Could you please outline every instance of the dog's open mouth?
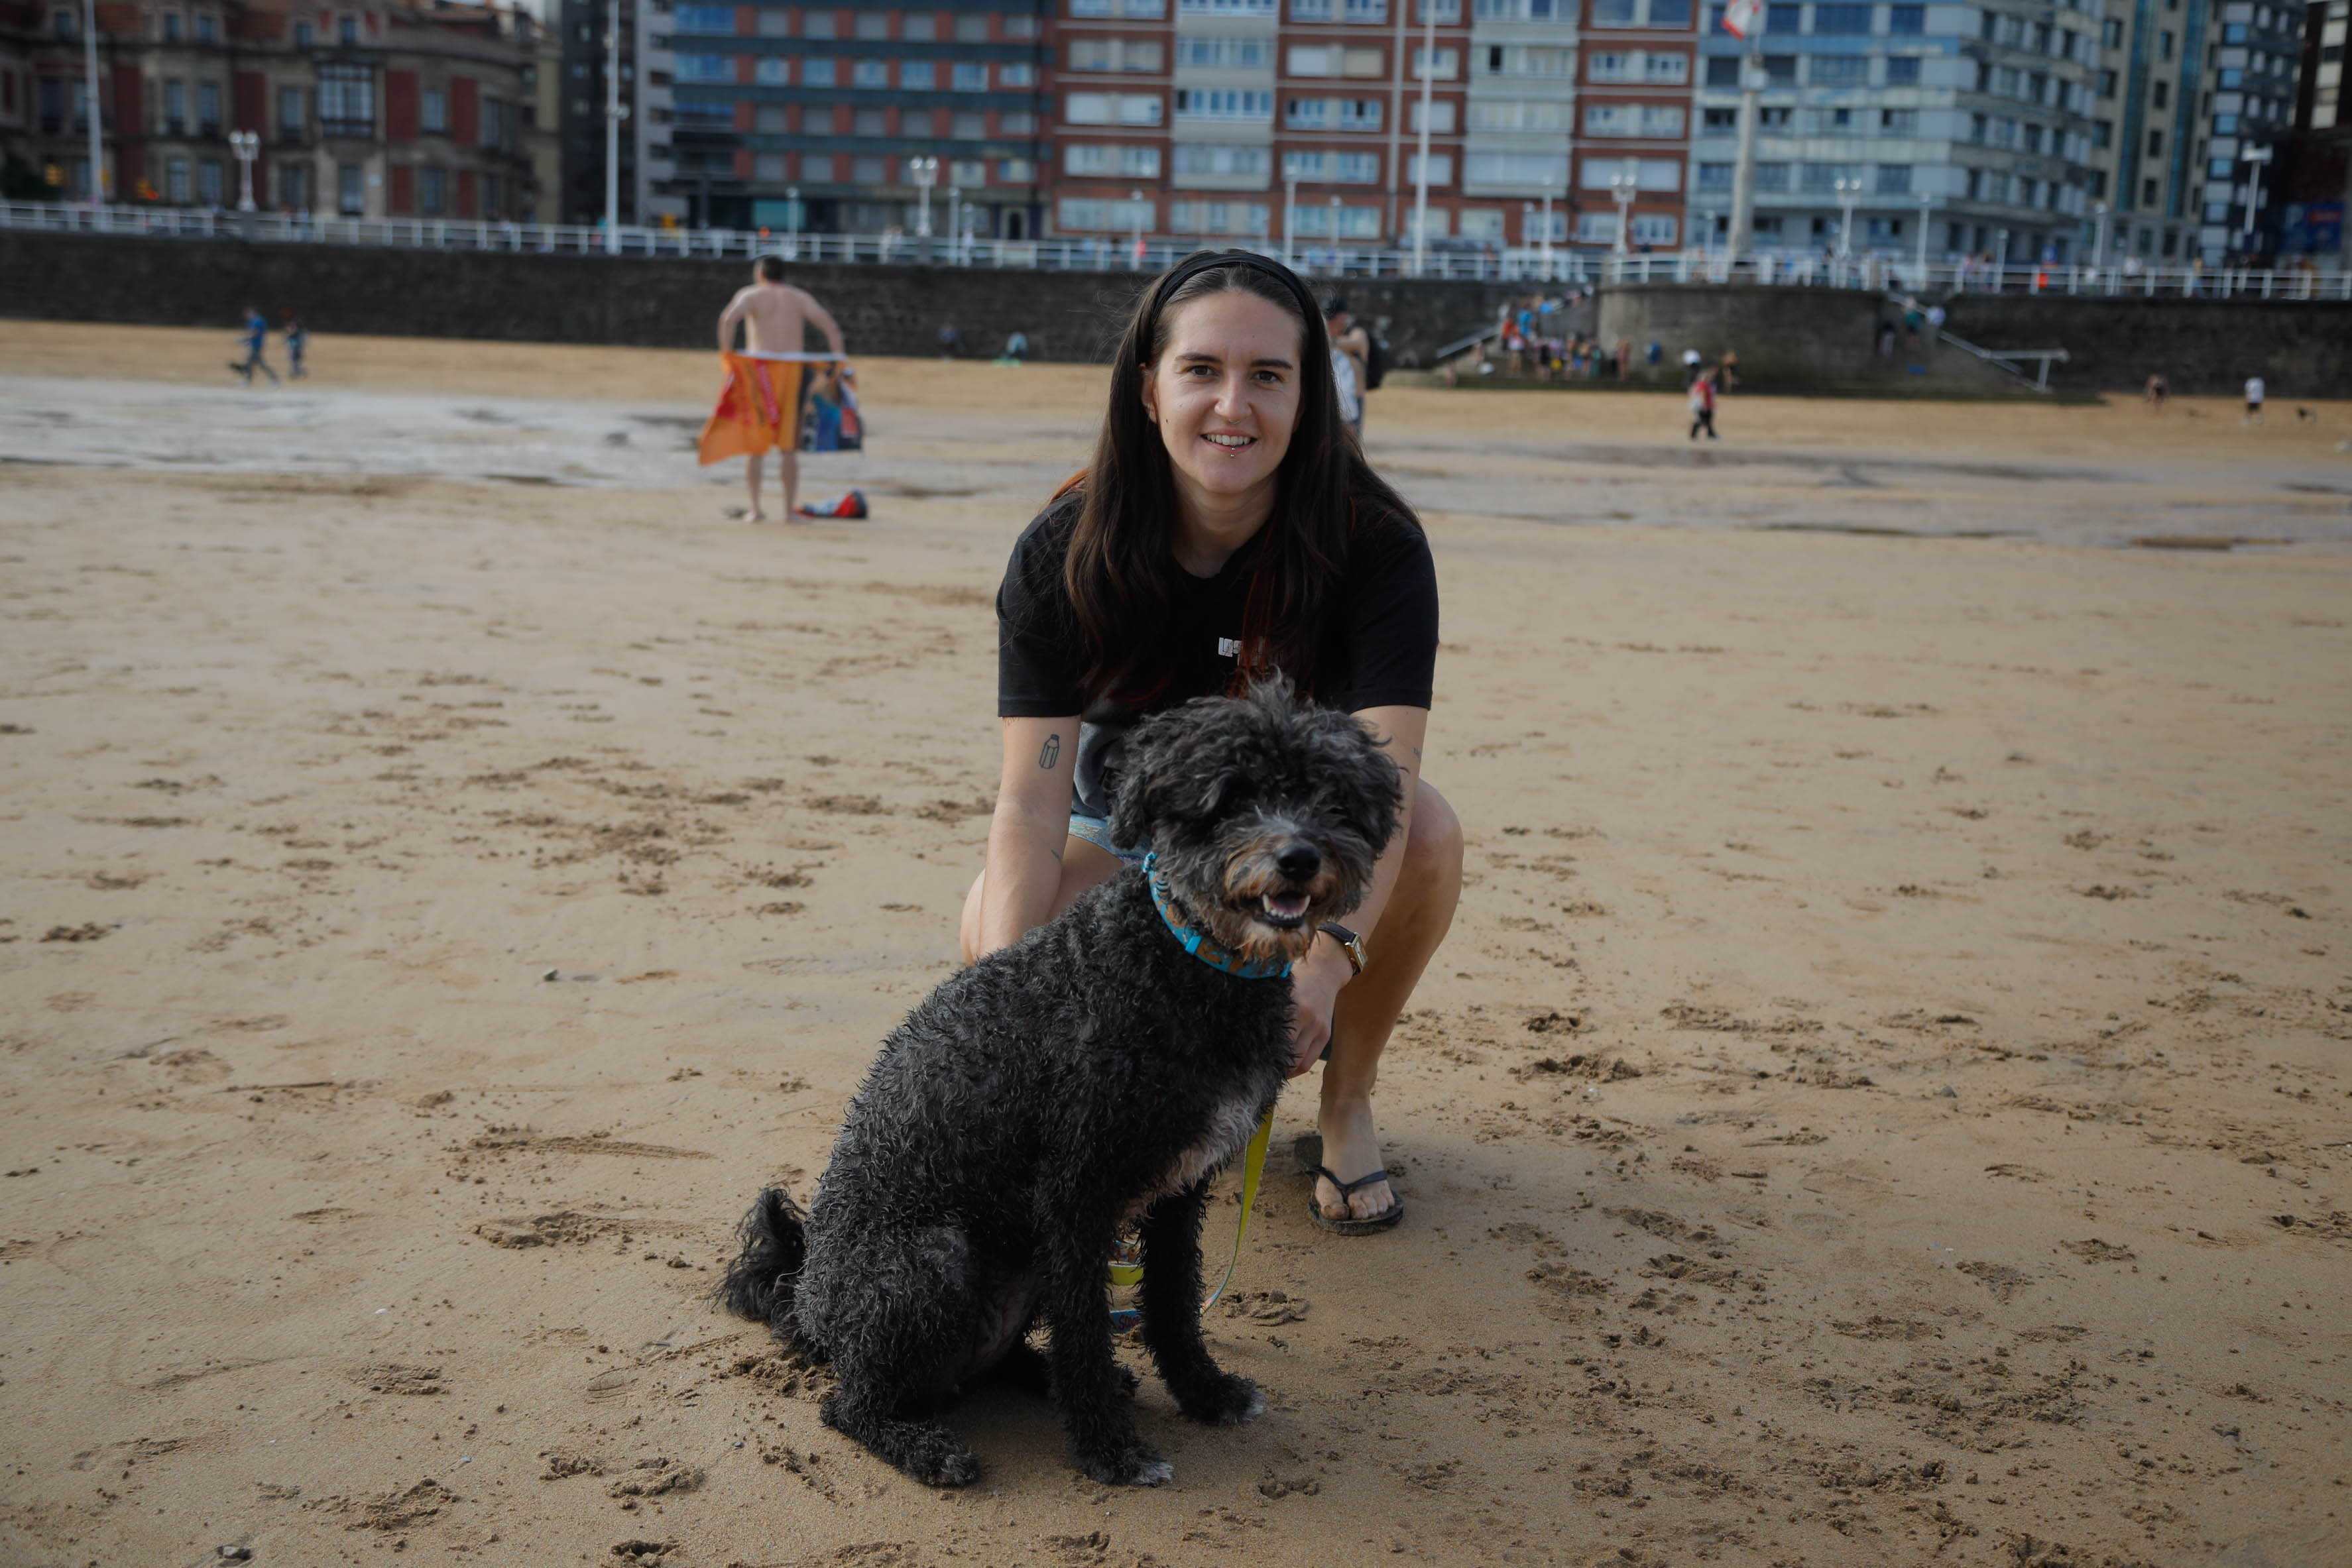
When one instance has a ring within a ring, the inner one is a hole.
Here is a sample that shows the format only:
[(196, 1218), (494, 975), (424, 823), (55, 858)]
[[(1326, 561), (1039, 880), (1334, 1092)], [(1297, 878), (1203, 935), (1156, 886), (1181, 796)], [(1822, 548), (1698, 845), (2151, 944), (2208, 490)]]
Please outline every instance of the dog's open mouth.
[(1294, 929), (1303, 924), (1310, 900), (1306, 892), (1286, 890), (1265, 894), (1260, 900), (1261, 916), (1266, 924), (1280, 929)]

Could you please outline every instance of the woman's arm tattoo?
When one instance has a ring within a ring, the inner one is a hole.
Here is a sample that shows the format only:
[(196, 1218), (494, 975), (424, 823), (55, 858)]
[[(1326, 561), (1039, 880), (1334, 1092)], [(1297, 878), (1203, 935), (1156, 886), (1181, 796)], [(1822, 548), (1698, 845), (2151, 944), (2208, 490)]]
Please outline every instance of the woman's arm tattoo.
[(1058, 732), (1050, 734), (1041, 747), (1038, 757), (1038, 767), (1042, 769), (1051, 769), (1057, 761), (1061, 747), (1061, 740)]

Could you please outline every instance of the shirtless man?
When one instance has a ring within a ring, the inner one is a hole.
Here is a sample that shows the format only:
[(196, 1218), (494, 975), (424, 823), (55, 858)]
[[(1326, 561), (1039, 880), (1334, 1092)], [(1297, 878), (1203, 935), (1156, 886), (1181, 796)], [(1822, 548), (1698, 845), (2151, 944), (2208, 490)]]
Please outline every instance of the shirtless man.
[[(737, 322), (744, 323), (748, 352), (781, 355), (803, 352), (805, 327), (813, 322), (825, 336), (832, 354), (845, 355), (844, 336), (837, 323), (810, 294), (783, 283), (784, 265), (781, 256), (763, 256), (756, 266), (754, 283), (738, 292), (720, 317), (717, 329), (720, 352), (731, 351)], [(789, 522), (797, 516), (797, 453), (789, 446), (779, 452), (784, 497), (784, 518)], [(754, 455), (746, 459), (751, 504), (747, 520), (755, 524), (767, 520), (761, 505), (764, 455)]]
[(1344, 298), (1335, 294), (1322, 300), (1321, 308), (1326, 319), (1328, 338), (1335, 355), (1343, 356), (1352, 374), (1352, 405), (1343, 394), (1343, 407), (1347, 408), (1349, 424), (1360, 442), (1362, 431), (1370, 350), (1370, 336), (1362, 328), (1354, 324)]

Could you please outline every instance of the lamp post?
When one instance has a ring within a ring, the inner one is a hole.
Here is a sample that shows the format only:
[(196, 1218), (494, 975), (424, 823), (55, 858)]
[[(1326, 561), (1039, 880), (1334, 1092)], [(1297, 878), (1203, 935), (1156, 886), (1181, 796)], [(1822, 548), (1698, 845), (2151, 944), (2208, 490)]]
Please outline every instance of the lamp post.
[(1633, 161), (1629, 159), (1622, 172), (1610, 177), (1609, 187), (1617, 210), (1616, 234), (1612, 248), (1615, 253), (1622, 256), (1630, 253), (1630, 210), (1636, 195), (1638, 178)]
[(2095, 204), (2095, 235), (2093, 265), (2095, 271), (2104, 269), (2108, 234), (2108, 208), (2105, 203)]
[(950, 262), (960, 262), (958, 238), (961, 231), (961, 186), (950, 177), (950, 213), (949, 229)]
[(1994, 285), (1995, 292), (2000, 291), (2005, 282), (2005, 273), (2010, 235), (2006, 227), (1997, 231), (1997, 244)]
[(1286, 171), (1285, 239), (1282, 259), (1286, 267), (1294, 265), (1293, 238), (1296, 229), (1297, 194), (1297, 180), (1296, 175)]
[(919, 190), (918, 237), (928, 238), (931, 234), (929, 213), (930, 192), (938, 179), (938, 162), (934, 156), (921, 155), (907, 160), (907, 173)]
[(1738, 147), (1727, 239), (1727, 262), (1732, 267), (1753, 245), (1754, 174), (1761, 95), (1769, 78), (1761, 52), (1761, 43), (1769, 18), (1768, 7), (1759, 0), (1733, 0), (1726, 8), (1721, 26), (1746, 44), (1748, 50), (1739, 68), (1740, 99)]
[(2242, 235), (2246, 237), (2242, 248), (2251, 256), (2253, 250), (2252, 237), (2262, 200), (2262, 170), (2272, 162), (2273, 149), (2267, 145), (2260, 147), (2248, 145), (2240, 152), (2240, 161), (2249, 166), (2251, 179)]
[(249, 214), (257, 211), (253, 192), (253, 166), (259, 154), (259, 139), (257, 132), (236, 129), (227, 134), (231, 149), (239, 164), (240, 175), (238, 211)]
[(1330, 232), (1334, 267), (1344, 275), (1344, 261), (1339, 253), (1340, 236), (1341, 197), (1335, 193), (1329, 199)]
[(1133, 225), (1131, 243), (1132, 267), (1137, 270), (1142, 270), (1146, 252), (1144, 234), (1147, 210), (1145, 193), (1139, 189), (1130, 191), (1129, 198)]
[(1928, 235), (1932, 198), (1929, 193), (1922, 193), (1919, 197), (1920, 213), (1918, 222), (1917, 254), (1918, 287), (1924, 288), (1928, 284)]
[(98, 62), (95, 0), (84, 0), (82, 27), (85, 44), (87, 130), (90, 176), (90, 199), (94, 212), (105, 208), (105, 177), (100, 87)]
[(606, 35), (606, 79), (604, 172), (604, 208), (605, 248), (609, 254), (619, 254), (619, 177), (618, 156), (619, 129), (628, 111), (621, 102), (619, 55), (620, 35), (620, 0), (608, 0), (608, 24)]
[(1554, 279), (1552, 193), (1548, 180), (1542, 196), (1541, 212), (1540, 245), (1544, 279), (1549, 282)]
[(1534, 203), (1522, 201), (1522, 249), (1532, 248), (1536, 242), (1536, 218)]
[(800, 194), (797, 186), (787, 186), (787, 219), (789, 241), (788, 254), (792, 259), (798, 260), (798, 240), (801, 224)]
[(1433, 41), (1435, 0), (1422, 0), (1424, 29), (1421, 65), (1420, 123), (1418, 138), (1418, 166), (1416, 183), (1413, 273), (1418, 277), (1424, 271), (1429, 174), (1433, 80), (1435, 68)]
[(1843, 213), (1838, 248), (1838, 258), (1841, 263), (1851, 261), (1851, 231), (1854, 204), (1862, 189), (1862, 182), (1858, 179), (1839, 178), (1833, 182), (1833, 187), (1841, 204)]

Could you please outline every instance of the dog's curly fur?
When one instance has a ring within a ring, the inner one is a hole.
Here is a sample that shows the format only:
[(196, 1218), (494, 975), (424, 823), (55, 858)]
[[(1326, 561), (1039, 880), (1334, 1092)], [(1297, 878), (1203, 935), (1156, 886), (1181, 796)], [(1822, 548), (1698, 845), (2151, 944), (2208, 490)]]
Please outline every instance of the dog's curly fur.
[[(838, 1380), (822, 1418), (919, 1480), (961, 1486), (979, 1474), (977, 1456), (929, 1413), (972, 1377), (995, 1367), (1053, 1395), (1077, 1468), (1101, 1483), (1157, 1484), (1171, 1469), (1139, 1437), (1122, 1397), (1133, 1385), (1114, 1358), (1103, 1265), (1120, 1225), (1139, 1215), (1146, 1268), (1139, 1294), (1144, 1343), (1183, 1413), (1212, 1425), (1242, 1422), (1263, 1408), (1255, 1385), (1219, 1369), (1201, 1335), (1201, 1230), (1208, 1176), (1239, 1152), (1285, 1082), (1291, 1054), (1289, 983), (1226, 974), (1188, 955), (1166, 928), (1140, 872), (1128, 868), (1081, 896), (1060, 916), (943, 982), (889, 1037), (851, 1105), (817, 1197), (805, 1217), (782, 1189), (763, 1191), (741, 1226), (743, 1249), (719, 1291), (721, 1301), (832, 1366)], [(1202, 699), (1143, 722), (1129, 737), (1111, 830), (1120, 844), (1150, 843), (1172, 900), (1220, 943), (1259, 957), (1302, 956), (1321, 923), (1360, 902), (1401, 807), (1400, 771), (1355, 718), (1296, 704), (1286, 685), (1265, 682), (1245, 697)], [(1024, 1338), (1039, 1322), (1051, 1331), (1043, 1356)]]

